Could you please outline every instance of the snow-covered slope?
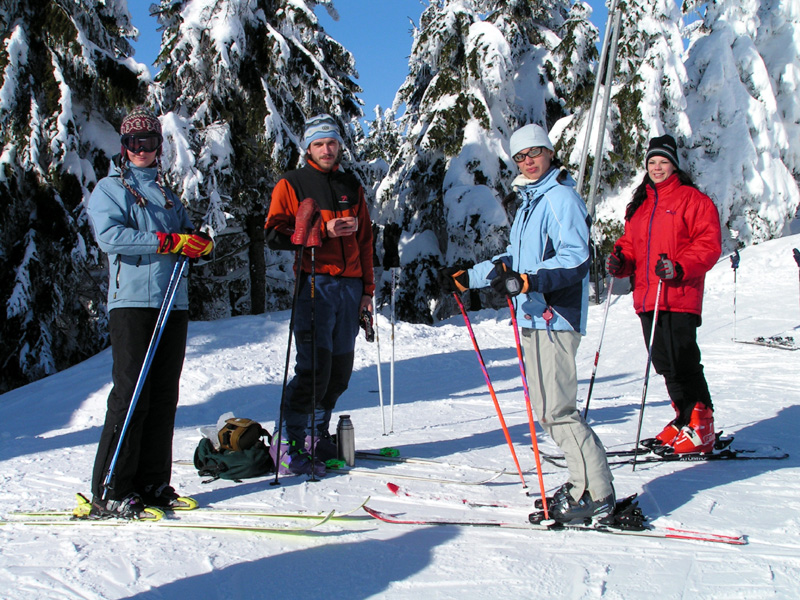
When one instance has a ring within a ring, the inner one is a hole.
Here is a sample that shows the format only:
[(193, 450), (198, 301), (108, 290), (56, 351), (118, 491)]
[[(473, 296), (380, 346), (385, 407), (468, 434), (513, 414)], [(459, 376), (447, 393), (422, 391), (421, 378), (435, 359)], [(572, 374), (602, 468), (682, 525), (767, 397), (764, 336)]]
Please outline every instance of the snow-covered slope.
[[(13, 599), (222, 598), (549, 598), (796, 598), (800, 571), (800, 391), (797, 384), (800, 353), (734, 343), (734, 274), (725, 256), (708, 276), (703, 326), (698, 330), (703, 359), (716, 408), (716, 424), (740, 444), (777, 444), (792, 455), (783, 461), (640, 465), (634, 473), (628, 465), (614, 469), (618, 495), (639, 493), (643, 509), (655, 523), (748, 536), (746, 546), (620, 537), (580, 532), (559, 533), (470, 528), (389, 525), (360, 513), (348, 521), (330, 521), (306, 536), (152, 530), (141, 524), (122, 528), (36, 528), (13, 524), (0, 527), (0, 597)], [(524, 494), (462, 319), (456, 317), (433, 326), (396, 324), (394, 409), (390, 410), (388, 319), (381, 317), (385, 430), (379, 408), (375, 345), (359, 340), (353, 379), (336, 412), (352, 415), (359, 449), (400, 448), (401, 454), (510, 471), (488, 485), (466, 486), (401, 479), (408, 473), (468, 480), (484, 476), (478, 469), (358, 462), (358, 468), (383, 470), (383, 475), (330, 475), (317, 483), (287, 476), (275, 487), (270, 477), (237, 483), (225, 481), (203, 484), (192, 467), (175, 464), (173, 484), (205, 505), (315, 511), (353, 508), (369, 496), (375, 509), (412, 516), (486, 517), (524, 522), (534, 500)], [(0, 396), (0, 519), (18, 509), (71, 508), (75, 491), (86, 491), (110, 382), (111, 355), (106, 351), (66, 371)], [(222, 412), (257, 419), (271, 429), (277, 414), (288, 335), (288, 312), (191, 324), (174, 445), (175, 460), (190, 460), (200, 436), (197, 428), (215, 424)], [(628, 296), (612, 297), (589, 419), (609, 449), (632, 442), (636, 433), (646, 356), (641, 331)], [(741, 339), (775, 335), (800, 337), (800, 285), (792, 250), (800, 244), (797, 234), (743, 250), (736, 285), (736, 336)], [(530, 490), (539, 492), (508, 311), (484, 311), (470, 315)], [(651, 375), (642, 435), (653, 435), (673, 415), (661, 378)], [(591, 307), (589, 332), (579, 351), (580, 399), (585, 399), (603, 316), (603, 305)], [(433, 501), (414, 503), (390, 495), (385, 484), (392, 481), (420, 494), (508, 503), (516, 508), (481, 509)], [(545, 463), (544, 482), (549, 491), (562, 484), (566, 473)], [(549, 437), (539, 434), (542, 451), (557, 451)]]

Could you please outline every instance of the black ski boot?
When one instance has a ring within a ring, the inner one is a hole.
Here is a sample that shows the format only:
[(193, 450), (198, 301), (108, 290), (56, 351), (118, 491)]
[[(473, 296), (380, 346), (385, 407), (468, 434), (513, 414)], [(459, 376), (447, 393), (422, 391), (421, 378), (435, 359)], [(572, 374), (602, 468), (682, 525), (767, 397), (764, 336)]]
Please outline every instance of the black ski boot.
[(135, 493), (131, 493), (121, 500), (109, 499), (105, 501), (95, 496), (92, 500), (91, 504), (91, 508), (88, 513), (84, 518), (95, 520), (114, 518), (129, 520), (157, 520), (163, 517), (164, 513), (158, 509), (146, 507), (140, 496)]
[(567, 493), (549, 507), (549, 517), (559, 523), (581, 522), (579, 523), (596, 522), (614, 513), (615, 505), (615, 496), (613, 492), (604, 498), (593, 500), (588, 490), (577, 501), (573, 499), (571, 494)]
[(145, 486), (144, 491), (141, 495), (142, 500), (146, 506), (170, 511), (179, 510), (192, 510), (198, 507), (198, 503), (194, 498), (181, 496), (167, 482), (160, 485), (153, 484)]

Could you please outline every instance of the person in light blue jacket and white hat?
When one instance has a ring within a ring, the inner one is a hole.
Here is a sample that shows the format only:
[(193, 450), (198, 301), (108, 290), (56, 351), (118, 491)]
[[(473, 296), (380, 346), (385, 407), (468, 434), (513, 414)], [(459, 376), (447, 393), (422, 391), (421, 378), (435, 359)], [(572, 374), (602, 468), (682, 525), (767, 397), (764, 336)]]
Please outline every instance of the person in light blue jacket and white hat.
[(104, 485), (141, 369), (175, 265), (180, 254), (195, 259), (211, 252), (214, 243), (208, 236), (194, 231), (194, 227), (177, 195), (165, 186), (158, 161), (163, 139), (159, 120), (151, 111), (141, 106), (133, 109), (123, 120), (121, 126), (121, 154), (113, 158), (119, 171), (97, 182), (87, 205), (87, 211), (99, 248), (108, 255), (109, 267), (108, 309), (113, 363), (112, 370), (113, 386), (108, 398), (106, 415), (93, 469), (91, 518), (147, 519), (146, 505), (167, 509), (192, 508), (197, 502), (179, 496), (170, 485), (173, 429), (188, 326), (188, 298), (186, 277), (179, 284), (175, 301), (128, 426), (108, 489)]
[(585, 204), (575, 190), (575, 182), (555, 159), (553, 146), (545, 130), (537, 124), (528, 124), (514, 132), (510, 139), (510, 153), (520, 172), (512, 185), (520, 204), (514, 219), (506, 252), (465, 270), (454, 267), (442, 269), (439, 280), (445, 292), (462, 291), (490, 286), (513, 299), (520, 328), (532, 405), (541, 424), (563, 451), (569, 468), (569, 480), (554, 494), (550, 508), (550, 517), (561, 522), (589, 519), (598, 520), (613, 513), (615, 497), (611, 474), (602, 444), (577, 410), (577, 372), (575, 359), (581, 338), (586, 332), (590, 256), (589, 247), (589, 220)]

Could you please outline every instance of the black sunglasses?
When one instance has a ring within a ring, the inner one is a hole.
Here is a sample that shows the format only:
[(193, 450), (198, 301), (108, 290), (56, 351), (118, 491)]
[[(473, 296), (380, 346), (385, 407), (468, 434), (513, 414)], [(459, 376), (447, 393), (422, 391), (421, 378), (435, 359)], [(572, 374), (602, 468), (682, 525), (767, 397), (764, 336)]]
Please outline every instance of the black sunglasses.
[(544, 147), (535, 147), (528, 150), (528, 152), (520, 152), (516, 154), (512, 157), (515, 163), (520, 163), (524, 161), (526, 157), (535, 158), (541, 155), (545, 149)]
[(129, 134), (122, 136), (121, 141), (122, 145), (129, 151), (133, 153), (146, 152), (152, 152), (157, 150), (162, 144), (162, 137), (159, 135), (146, 135), (142, 136)]

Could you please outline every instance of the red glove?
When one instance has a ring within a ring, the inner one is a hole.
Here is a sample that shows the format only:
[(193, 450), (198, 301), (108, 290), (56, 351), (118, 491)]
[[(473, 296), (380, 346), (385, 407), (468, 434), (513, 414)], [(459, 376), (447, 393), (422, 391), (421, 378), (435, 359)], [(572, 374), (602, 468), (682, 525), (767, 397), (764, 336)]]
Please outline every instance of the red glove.
[(299, 203), (299, 207), (295, 217), (295, 230), (291, 237), (291, 244), (307, 247), (317, 247), (321, 246), (321, 235), (320, 231), (321, 219), (321, 215), (319, 207), (316, 201), (312, 198), (306, 198)]
[(156, 232), (159, 242), (159, 246), (157, 253), (165, 254), (168, 253), (180, 253), (189, 235), (187, 234)]
[(211, 237), (207, 234), (203, 232), (199, 232), (188, 235), (182, 249), (183, 254), (190, 258), (197, 258), (208, 255), (214, 249), (214, 243)]
[(159, 246), (157, 253), (167, 254), (168, 253), (183, 254), (190, 258), (196, 258), (207, 255), (212, 251), (214, 246), (213, 241), (207, 234), (203, 233), (184, 234), (156, 232), (159, 242)]

